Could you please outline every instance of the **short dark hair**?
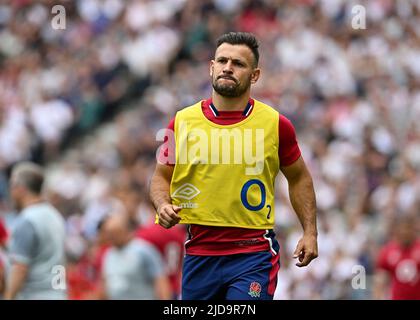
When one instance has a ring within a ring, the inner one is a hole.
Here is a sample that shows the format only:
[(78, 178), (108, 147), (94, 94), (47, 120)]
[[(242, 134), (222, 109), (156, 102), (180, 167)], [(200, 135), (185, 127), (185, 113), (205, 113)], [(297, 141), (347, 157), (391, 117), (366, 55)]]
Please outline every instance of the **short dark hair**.
[(16, 183), (26, 188), (30, 192), (38, 195), (41, 193), (44, 180), (44, 175), (43, 168), (35, 163), (29, 162), (22, 162), (15, 165), (12, 170), (12, 178), (13, 176)]
[(252, 52), (254, 56), (255, 60), (255, 66), (258, 66), (259, 58), (259, 44), (256, 38), (252, 33), (242, 32), (231, 32), (224, 34), (217, 39), (217, 49), (221, 44), (226, 43), (233, 45), (246, 45)]

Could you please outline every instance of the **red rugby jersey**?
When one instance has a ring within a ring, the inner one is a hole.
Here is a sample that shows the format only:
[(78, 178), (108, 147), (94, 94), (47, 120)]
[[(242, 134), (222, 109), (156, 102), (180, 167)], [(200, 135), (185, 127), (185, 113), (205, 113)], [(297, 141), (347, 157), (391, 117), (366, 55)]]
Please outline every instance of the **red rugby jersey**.
[[(196, 225), (191, 225), (188, 229), (188, 239), (185, 244), (186, 254), (193, 255), (223, 255), (254, 252), (267, 251), (271, 250), (271, 243), (267, 230), (262, 230), (228, 227), (220, 227)], [(279, 159), (282, 166), (287, 166), (292, 164), (300, 157), (301, 153), (297, 141), (295, 130), (291, 122), (285, 116), (279, 115)], [(230, 125), (241, 121), (253, 112), (254, 99), (250, 99), (246, 108), (242, 111), (219, 111), (212, 103), (212, 99), (202, 101), (202, 106), (203, 114), (211, 121), (220, 125)], [(174, 143), (166, 143), (165, 148), (161, 148), (159, 155), (159, 162), (169, 165), (173, 165), (175, 157), (175, 147)], [(167, 128), (169, 130), (174, 131), (175, 116), (170, 122)], [(164, 142), (168, 142), (166, 136)]]

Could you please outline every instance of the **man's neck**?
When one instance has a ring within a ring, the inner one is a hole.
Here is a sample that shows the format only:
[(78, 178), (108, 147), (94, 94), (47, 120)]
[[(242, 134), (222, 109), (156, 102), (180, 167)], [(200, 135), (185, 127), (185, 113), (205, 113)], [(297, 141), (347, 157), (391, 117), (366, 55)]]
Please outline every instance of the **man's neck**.
[(42, 197), (38, 196), (29, 196), (24, 200), (23, 205), (23, 209), (24, 209), (30, 206), (44, 202), (44, 199)]
[(118, 250), (121, 250), (125, 248), (134, 238), (134, 236), (130, 234), (131, 235), (127, 235), (127, 236), (123, 243), (120, 244), (115, 246)]
[(239, 97), (225, 97), (220, 95), (216, 92), (213, 89), (212, 98), (212, 102), (216, 109), (220, 111), (240, 111), (244, 109), (247, 105), (248, 102), (250, 98), (249, 91), (246, 92), (246, 93)]

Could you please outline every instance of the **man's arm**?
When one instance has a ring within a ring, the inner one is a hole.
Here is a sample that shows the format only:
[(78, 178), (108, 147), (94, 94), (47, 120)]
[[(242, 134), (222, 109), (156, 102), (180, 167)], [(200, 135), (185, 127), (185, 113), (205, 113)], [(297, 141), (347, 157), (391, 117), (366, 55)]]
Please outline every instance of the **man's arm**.
[(377, 269), (375, 273), (374, 272), (373, 283), (372, 296), (374, 300), (378, 300), (391, 299), (388, 295), (389, 279), (388, 275), (386, 271), (381, 269)]
[(5, 289), (5, 278), (4, 265), (3, 267), (2, 263), (0, 259), (0, 298), (3, 294)]
[(5, 295), (5, 299), (8, 300), (12, 300), (16, 298), (16, 296), (22, 287), (27, 275), (28, 271), (28, 267), (26, 264), (18, 263), (13, 263), (11, 273), (10, 280), (7, 287)]
[(35, 256), (39, 242), (33, 225), (28, 220), (21, 220), (16, 227), (12, 235), (9, 252), (12, 263), (10, 278), (6, 285), (5, 299), (15, 299), (15, 298), (21, 289), (26, 279), (32, 258)]
[(289, 189), (289, 195), (291, 203), (296, 213), (303, 228), (304, 233), (302, 238), (298, 242), (294, 255), (299, 261), (295, 264), (299, 267), (307, 266), (310, 262), (318, 256), (317, 239), (316, 210), (316, 200), (313, 185), (312, 178), (301, 156), (299, 159), (289, 166), (281, 167), (281, 170), (288, 181)]
[(385, 246), (380, 249), (376, 258), (375, 265), (373, 280), (372, 296), (374, 300), (385, 299), (390, 299), (389, 291), (390, 279), (390, 274), (392, 274), (393, 268), (389, 263), (389, 252), (388, 246)]
[(103, 300), (108, 300), (109, 298), (107, 292), (106, 279), (104, 274), (102, 274), (100, 280), (99, 287), (97, 291), (97, 297), (94, 297), (94, 299)]
[(155, 293), (156, 297), (160, 300), (169, 300), (173, 298), (171, 294), (171, 286), (168, 277), (164, 274), (160, 274), (155, 280), (155, 286), (154, 284)]
[(178, 206), (172, 205), (170, 195), (170, 185), (174, 168), (172, 166), (156, 163), (156, 168), (151, 180), (150, 187), (150, 198), (158, 214), (159, 220), (160, 225), (166, 228), (170, 228), (178, 223), (181, 219), (177, 213), (182, 209)]
[(170, 300), (172, 297), (172, 292), (171, 287), (168, 276), (165, 271), (165, 264), (162, 256), (160, 252), (151, 243), (143, 247), (142, 258), (146, 263), (142, 267), (142, 271), (152, 279), (153, 279), (153, 285), (155, 297), (160, 300)]

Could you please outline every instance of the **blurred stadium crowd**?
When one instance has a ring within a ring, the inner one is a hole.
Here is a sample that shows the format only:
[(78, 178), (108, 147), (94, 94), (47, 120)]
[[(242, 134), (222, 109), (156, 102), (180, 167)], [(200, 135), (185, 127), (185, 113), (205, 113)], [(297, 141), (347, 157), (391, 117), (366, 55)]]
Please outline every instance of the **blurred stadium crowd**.
[[(100, 271), (100, 239), (97, 226), (114, 207), (122, 204), (141, 226), (150, 223), (154, 213), (147, 200), (147, 185), (154, 166), (157, 146), (156, 132), (164, 127), (177, 110), (211, 94), (207, 62), (213, 57), (215, 39), (224, 32), (234, 30), (254, 32), (260, 41), (262, 77), (253, 90), (253, 96), (277, 108), (295, 124), (301, 150), (313, 176), (319, 211), (319, 258), (304, 270), (294, 267), (291, 257), (302, 230), (287, 198), (287, 185), (282, 177), (278, 178), (277, 231), (283, 255), (275, 299), (369, 299), (373, 297), (371, 286), (378, 249), (392, 237), (392, 225), (395, 218), (403, 216), (419, 216), (420, 198), (420, 2), (413, 0), (307, 0), (291, 1), (269, 0), (202, 0), (103, 0), (63, 1), (67, 14), (65, 30), (52, 30), (50, 9), (57, 1), (12, 0), (9, 5), (0, 5), (0, 217), (10, 229), (13, 224), (14, 213), (8, 201), (8, 174), (12, 165), (21, 160), (30, 159), (46, 165), (48, 177), (46, 191), (51, 201), (66, 218), (71, 299), (94, 298)], [(366, 7), (367, 29), (356, 30), (351, 27), (352, 9), (356, 3)], [(364, 265), (368, 277), (367, 290), (354, 290), (351, 285), (354, 265)]]

